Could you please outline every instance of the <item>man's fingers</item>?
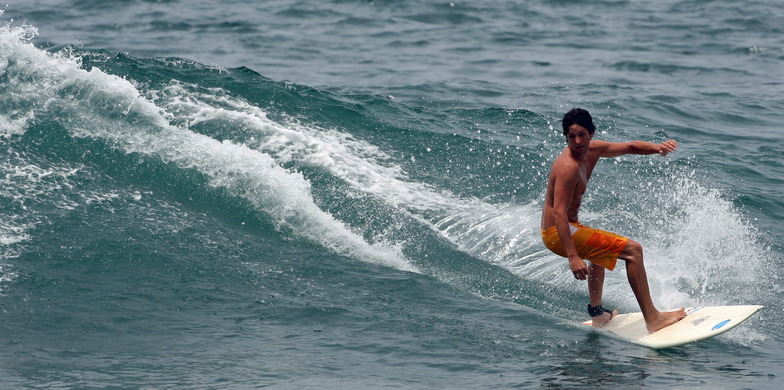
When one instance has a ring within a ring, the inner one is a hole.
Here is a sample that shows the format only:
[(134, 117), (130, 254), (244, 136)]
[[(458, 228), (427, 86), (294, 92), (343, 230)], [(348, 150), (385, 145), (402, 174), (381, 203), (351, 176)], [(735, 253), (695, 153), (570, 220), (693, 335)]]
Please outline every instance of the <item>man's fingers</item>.
[(659, 153), (664, 156), (676, 150), (678, 145), (676, 141), (672, 140), (667, 140), (669, 141), (664, 141), (661, 145), (660, 151)]

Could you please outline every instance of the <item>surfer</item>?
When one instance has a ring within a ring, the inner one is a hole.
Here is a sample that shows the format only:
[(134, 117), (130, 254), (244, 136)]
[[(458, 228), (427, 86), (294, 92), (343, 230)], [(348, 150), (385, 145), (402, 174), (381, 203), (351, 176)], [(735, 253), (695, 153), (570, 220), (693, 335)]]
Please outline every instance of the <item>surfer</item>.
[[(543, 242), (552, 252), (569, 259), (569, 264), (575, 278), (581, 280), (588, 280), (590, 303), (587, 307), (594, 326), (602, 327), (618, 312), (604, 309), (601, 305), (605, 269), (613, 270), (619, 257), (626, 262), (628, 280), (639, 304), (649, 332), (654, 332), (678, 321), (686, 316), (685, 308), (670, 312), (661, 312), (656, 309), (651, 298), (643, 258), (642, 246), (636, 242), (614, 233), (592, 228), (579, 224), (578, 213), (587, 185), (597, 161), (603, 157), (610, 158), (628, 154), (647, 155), (657, 153), (665, 156), (677, 148), (677, 142), (672, 139), (659, 144), (641, 141), (614, 143), (592, 139), (595, 127), (588, 111), (576, 107), (564, 115), (562, 126), (568, 145), (556, 159), (552, 166), (547, 187), (541, 225)], [(591, 261), (589, 267), (583, 259)]]

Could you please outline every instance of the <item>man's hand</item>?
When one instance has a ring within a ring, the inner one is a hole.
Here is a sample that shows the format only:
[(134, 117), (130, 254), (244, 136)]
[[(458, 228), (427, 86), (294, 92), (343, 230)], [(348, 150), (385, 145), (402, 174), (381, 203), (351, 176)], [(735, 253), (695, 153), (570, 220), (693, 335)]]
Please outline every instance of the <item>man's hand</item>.
[(589, 272), (585, 261), (578, 256), (574, 256), (569, 258), (569, 264), (575, 278), (581, 280), (585, 280)]
[(669, 141), (664, 141), (660, 146), (659, 155), (660, 153), (663, 157), (670, 153), (676, 150), (678, 145), (676, 141), (672, 140), (667, 140)]

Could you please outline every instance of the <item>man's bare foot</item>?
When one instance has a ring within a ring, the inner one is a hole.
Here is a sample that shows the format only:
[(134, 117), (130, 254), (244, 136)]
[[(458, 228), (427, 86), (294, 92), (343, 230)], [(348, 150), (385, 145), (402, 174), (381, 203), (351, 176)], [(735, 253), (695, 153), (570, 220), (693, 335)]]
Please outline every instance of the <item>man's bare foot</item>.
[(651, 333), (657, 331), (675, 323), (686, 317), (685, 307), (678, 310), (666, 312), (659, 312), (655, 318), (650, 321), (646, 321), (647, 330)]
[(592, 326), (599, 328), (603, 327), (604, 326), (613, 318), (617, 315), (619, 311), (615, 310), (611, 313), (607, 312), (604, 312), (603, 314), (596, 317), (592, 317)]

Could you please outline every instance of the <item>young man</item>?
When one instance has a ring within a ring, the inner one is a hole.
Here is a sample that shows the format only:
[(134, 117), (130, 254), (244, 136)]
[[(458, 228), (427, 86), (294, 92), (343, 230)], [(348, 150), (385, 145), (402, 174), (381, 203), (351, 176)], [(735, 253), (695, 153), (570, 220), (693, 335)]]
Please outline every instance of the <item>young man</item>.
[[(614, 233), (591, 228), (578, 223), (578, 213), (587, 185), (598, 159), (604, 157), (610, 158), (628, 154), (638, 154), (645, 155), (657, 153), (665, 156), (677, 148), (677, 142), (670, 140), (657, 144), (640, 141), (613, 143), (592, 139), (595, 128), (590, 115), (586, 110), (575, 107), (564, 116), (562, 124), (568, 145), (554, 162), (550, 174), (546, 193), (541, 225), (543, 241), (551, 251), (569, 259), (569, 264), (575, 278), (581, 280), (588, 279), (590, 302), (588, 309), (594, 326), (603, 327), (618, 311), (611, 312), (601, 307), (605, 268), (613, 271), (619, 257), (626, 262), (628, 280), (639, 304), (649, 332), (659, 330), (684, 318), (686, 314), (684, 309), (670, 312), (659, 312), (653, 304), (643, 263), (643, 252), (640, 244)], [(584, 259), (591, 261), (591, 265), (587, 266)]]

